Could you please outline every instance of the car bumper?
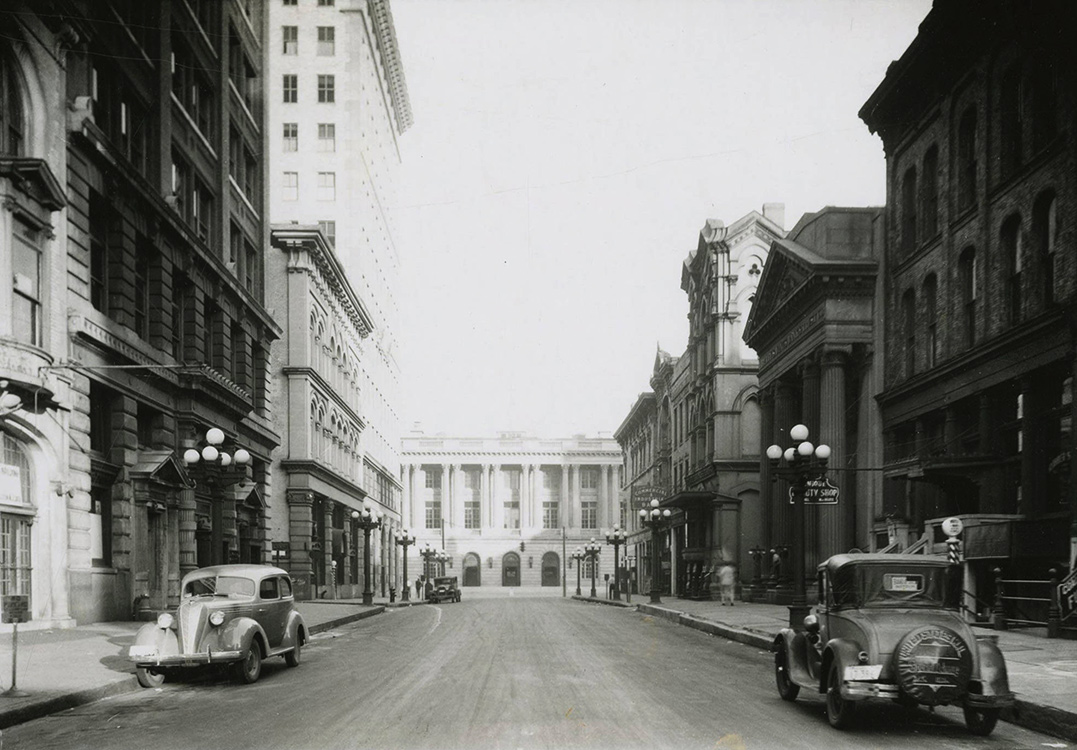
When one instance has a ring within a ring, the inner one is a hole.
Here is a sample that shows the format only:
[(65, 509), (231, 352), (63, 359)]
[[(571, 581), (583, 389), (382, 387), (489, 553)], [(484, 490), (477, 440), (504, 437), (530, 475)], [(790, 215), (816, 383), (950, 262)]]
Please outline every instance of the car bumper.
[(1012, 693), (997, 695), (985, 696), (985, 695), (969, 693), (966, 697), (965, 703), (968, 707), (980, 709), (989, 708), (1008, 708), (1015, 706), (1015, 695)]
[(238, 661), (243, 658), (243, 652), (238, 650), (229, 650), (199, 653), (162, 655), (150, 653), (131, 653), (128, 658), (138, 666), (145, 667), (189, 667)]
[(868, 681), (844, 681), (841, 688), (841, 693), (843, 698), (855, 700), (871, 698), (897, 698), (899, 694), (898, 685)]

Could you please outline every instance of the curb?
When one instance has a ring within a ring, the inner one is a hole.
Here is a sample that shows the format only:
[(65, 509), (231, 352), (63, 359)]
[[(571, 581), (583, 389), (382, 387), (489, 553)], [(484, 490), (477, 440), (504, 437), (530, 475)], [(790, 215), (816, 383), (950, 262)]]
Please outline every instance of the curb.
[(648, 604), (641, 604), (637, 606), (640, 612), (654, 616), (713, 635), (767, 650), (769, 651), (773, 641), (773, 636), (726, 625), (673, 610)]
[(623, 608), (626, 609), (635, 609), (638, 605), (615, 600), (612, 600), (573, 595), (571, 598), (575, 600), (590, 603), (594, 603)]
[(375, 606), (370, 609), (359, 612), (355, 614), (309, 626), (308, 631), (309, 635), (313, 635), (364, 619), (382, 613), (386, 610), (386, 606)]

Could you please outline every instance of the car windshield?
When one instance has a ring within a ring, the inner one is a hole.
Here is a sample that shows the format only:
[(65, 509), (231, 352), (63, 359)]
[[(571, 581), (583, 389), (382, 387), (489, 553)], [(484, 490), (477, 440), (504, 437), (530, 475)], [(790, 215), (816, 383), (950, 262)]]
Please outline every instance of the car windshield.
[(232, 595), (247, 596), (253, 596), (255, 589), (255, 585), (253, 580), (246, 578), (231, 576), (208, 576), (190, 580), (185, 587), (183, 596), (228, 596)]
[(944, 568), (913, 565), (888, 564), (884, 565), (858, 565), (854, 571), (844, 570), (839, 572), (834, 581), (834, 602), (837, 607), (847, 606), (944, 607), (946, 600), (946, 572)]

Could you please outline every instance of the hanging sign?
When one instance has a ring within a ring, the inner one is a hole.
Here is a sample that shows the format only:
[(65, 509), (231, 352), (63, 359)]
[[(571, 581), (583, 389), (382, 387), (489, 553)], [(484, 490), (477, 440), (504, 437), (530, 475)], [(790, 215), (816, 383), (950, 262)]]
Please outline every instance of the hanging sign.
[(1077, 569), (1074, 569), (1058, 586), (1058, 596), (1060, 612), (1060, 619), (1064, 621), (1077, 613)]
[[(829, 505), (838, 504), (839, 489), (830, 482), (829, 478), (815, 478), (807, 480), (804, 489), (804, 505)], [(790, 504), (795, 503), (795, 490), (791, 487), (789, 491)]]
[(19, 466), (7, 464), (0, 464), (0, 503), (10, 505), (23, 505), (21, 471)]

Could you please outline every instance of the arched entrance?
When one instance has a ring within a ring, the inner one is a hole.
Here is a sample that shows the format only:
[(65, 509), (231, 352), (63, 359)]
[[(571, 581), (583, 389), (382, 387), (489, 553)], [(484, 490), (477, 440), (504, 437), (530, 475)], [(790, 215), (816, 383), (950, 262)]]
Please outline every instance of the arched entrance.
[(478, 555), (474, 553), (469, 553), (464, 557), (463, 586), (481, 586), (481, 561)]
[(514, 552), (509, 552), (503, 556), (502, 571), (502, 586), (520, 586), (520, 560), (519, 555)]
[(560, 563), (559, 556), (554, 551), (548, 551), (542, 556), (541, 586), (558, 586), (560, 583)]

